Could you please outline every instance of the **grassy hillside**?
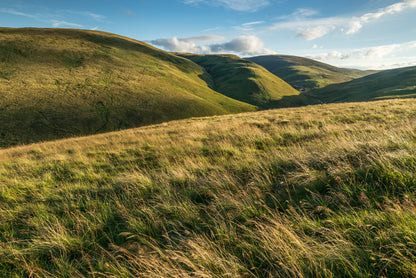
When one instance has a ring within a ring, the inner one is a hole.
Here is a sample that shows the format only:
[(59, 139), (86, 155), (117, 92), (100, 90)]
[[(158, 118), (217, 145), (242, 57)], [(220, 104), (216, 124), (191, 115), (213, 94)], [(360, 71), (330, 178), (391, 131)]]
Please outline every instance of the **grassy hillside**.
[(312, 89), (324, 87), (330, 84), (344, 82), (367, 75), (375, 71), (363, 71), (346, 69), (340, 68), (310, 59), (296, 56), (278, 55), (267, 55), (249, 58), (247, 59), (260, 65), (287, 82), (300, 91), (308, 91)]
[(285, 103), (281, 101), (282, 97), (298, 95), (300, 93), (284, 81), (269, 72), (262, 67), (252, 62), (245, 60), (233, 55), (204, 55), (182, 54), (180, 55), (187, 58), (202, 66), (207, 72), (206, 79), (213, 89), (229, 97), (264, 108), (279, 107), (290, 105), (294, 103)]
[(365, 101), (396, 98), (412, 98), (416, 97), (416, 67), (408, 67), (399, 69), (387, 70), (348, 82), (344, 83), (330, 85), (324, 88), (311, 92), (311, 95), (315, 96), (325, 102), (346, 102)]
[(371, 103), (333, 104), (268, 111), (185, 120), (119, 132), (0, 150), (0, 277), (301, 277), (415, 277), (416, 268), (416, 100), (391, 100)]
[(111, 34), (93, 31), (62, 29), (18, 29), (0, 28), (0, 147), (11, 145), (121, 129), (188, 117), (213, 115), (255, 110), (253, 106), (233, 100), (211, 90), (199, 76), (204, 73), (202, 68), (190, 61), (156, 49), (141, 42)]

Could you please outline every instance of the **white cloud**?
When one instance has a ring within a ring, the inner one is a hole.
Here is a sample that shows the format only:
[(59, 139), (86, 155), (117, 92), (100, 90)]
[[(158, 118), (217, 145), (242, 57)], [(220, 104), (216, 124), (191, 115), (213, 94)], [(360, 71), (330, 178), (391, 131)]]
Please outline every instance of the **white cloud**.
[(250, 22), (242, 24), (242, 26), (250, 26), (262, 24), (265, 22), (263, 21), (257, 21), (253, 22)]
[(265, 7), (265, 6), (269, 5), (269, 1), (267, 0), (185, 0), (184, 3), (187, 4), (194, 4), (203, 3), (214, 6), (221, 6), (226, 7), (233, 10), (239, 11), (254, 12), (261, 8)]
[(308, 57), (314, 59), (323, 61), (342, 60), (348, 59), (352, 55), (349, 53), (342, 53), (338, 51), (331, 51), (331, 52), (314, 55), (308, 55)]
[(322, 26), (317, 26), (315, 27), (302, 30), (300, 30), (297, 32), (297, 36), (302, 38), (306, 40), (313, 40), (324, 36), (333, 29), (332, 27), (328, 26), (324, 26), (320, 25)]
[(377, 20), (384, 16), (389, 15), (397, 14), (409, 8), (416, 8), (416, 0), (404, 0), (377, 10), (376, 12), (371, 13), (367, 13), (357, 17), (333, 17), (308, 19), (307, 17), (317, 14), (317, 11), (306, 9), (299, 9), (290, 16), (281, 17), (280, 19), (286, 19), (286, 21), (279, 22), (269, 27), (270, 30), (285, 29), (296, 31), (298, 37), (308, 40), (313, 40), (324, 36), (334, 30), (338, 30), (348, 35), (352, 35), (360, 31), (364, 26), (366, 24)]
[(314, 15), (318, 14), (318, 11), (312, 9), (306, 8), (299, 8), (291, 15), (292, 17), (301, 18), (309, 17)]
[(416, 0), (404, 0), (404, 1), (396, 3), (380, 9), (373, 13), (367, 13), (358, 18), (352, 18), (349, 23), (349, 27), (345, 34), (351, 35), (359, 31), (363, 26), (363, 24), (371, 22), (376, 20), (382, 17), (387, 15), (391, 15), (399, 13), (403, 11), (407, 8), (411, 8), (416, 7)]
[(416, 65), (416, 58), (407, 54), (414, 53), (416, 48), (416, 41), (406, 42), (407, 43), (384, 45), (379, 46), (349, 50), (341, 52), (339, 51), (332, 51), (325, 53), (310, 55), (306, 55), (310, 58), (327, 62), (331, 62), (331, 61), (351, 67), (360, 67), (376, 69), (390, 68), (394, 67)]
[(106, 18), (102, 15), (97, 14), (92, 12), (86, 11), (81, 11), (65, 10), (61, 10), (63, 11), (58, 11), (59, 14), (66, 14), (64, 13), (72, 14), (81, 15), (81, 16), (89, 18), (97, 21), (101, 21), (105, 19)]
[(176, 36), (172, 38), (163, 38), (150, 41), (151, 44), (161, 47), (166, 50), (169, 51), (175, 52), (196, 53), (201, 53), (209, 50), (206, 47), (202, 46), (197, 46), (194, 42), (190, 41), (185, 41), (179, 38), (179, 40)]
[(208, 45), (197, 45), (195, 42), (205, 41), (200, 38), (211, 37), (216, 39), (223, 38), (218, 36), (200, 36), (202, 37), (183, 38), (159, 39), (150, 41), (151, 44), (161, 47), (168, 51), (206, 54), (221, 53), (231, 53), (248, 56), (267, 54), (273, 54), (274, 52), (265, 48), (264, 49), (264, 44), (258, 37), (252, 36), (240, 36), (228, 42)]
[(297, 36), (306, 40), (313, 40), (324, 36), (339, 26), (345, 24), (346, 20), (345, 18), (335, 17), (330, 17), (328, 18), (310, 19), (306, 19), (290, 21), (286, 21), (277, 23), (268, 28), (271, 30), (292, 30), (296, 32)]
[(138, 17), (138, 14), (134, 13), (132, 10), (128, 9), (126, 11), (126, 15), (129, 17)]
[(210, 48), (212, 53), (229, 53), (227, 52), (237, 53), (250, 56), (250, 55), (273, 54), (275, 53), (270, 50), (264, 48), (264, 44), (258, 37), (254, 36), (240, 36), (227, 43), (211, 45)]
[(38, 16), (37, 15), (25, 13), (17, 11), (13, 9), (4, 8), (0, 8), (0, 13), (4, 13), (14, 15), (22, 16), (30, 18), (35, 18), (35, 20)]
[(84, 27), (82, 25), (74, 23), (68, 22), (61, 20), (60, 21), (56, 20), (51, 20), (52, 26), (56, 28), (67, 27), (80, 28)]
[(80, 24), (70, 22), (60, 19), (63, 16), (60, 14), (74, 14), (83, 16), (92, 19), (96, 21), (100, 21), (105, 18), (104, 16), (90, 12), (86, 11), (75, 11), (65, 10), (55, 11), (55, 14), (43, 13), (30, 13), (18, 11), (13, 9), (5, 8), (0, 8), (0, 13), (4, 13), (14, 15), (21, 16), (29, 18), (36, 20), (40, 22), (51, 24), (53, 27), (57, 28), (64, 27), (83, 28), (84, 26)]
[(204, 35), (202, 36), (188, 37), (182, 38), (179, 40), (186, 42), (194, 43), (197, 42), (201, 42), (218, 41), (223, 40), (226, 38), (222, 36), (212, 35)]
[(226, 39), (224, 37), (215, 35), (204, 35), (202, 36), (189, 37), (179, 38), (175, 37), (171, 38), (163, 38), (150, 41), (151, 44), (161, 47), (166, 50), (174, 52), (195, 53), (205, 53), (210, 52), (210, 48), (206, 46), (200, 46), (195, 43), (202, 42), (209, 42), (222, 40)]
[(345, 33), (348, 35), (350, 35), (355, 33), (359, 31), (363, 26), (360, 20), (353, 20), (349, 22), (348, 30)]
[(277, 19), (282, 20), (289, 20), (291, 21), (302, 20), (308, 17), (315, 15), (317, 15), (319, 12), (316, 10), (311, 9), (307, 8), (299, 8), (294, 11), (294, 12), (290, 14), (277, 17)]
[(386, 45), (369, 48), (369, 49), (366, 50), (365, 49), (363, 54), (364, 58), (382, 58), (401, 48), (410, 46), (407, 44), (402, 45), (398, 44), (393, 44), (391, 45)]

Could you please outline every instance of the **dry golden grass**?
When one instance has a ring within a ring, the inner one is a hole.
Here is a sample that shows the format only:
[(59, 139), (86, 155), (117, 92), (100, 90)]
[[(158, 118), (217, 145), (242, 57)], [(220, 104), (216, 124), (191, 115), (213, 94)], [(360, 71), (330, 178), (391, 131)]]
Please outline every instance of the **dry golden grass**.
[(306, 277), (410, 277), (416, 275), (416, 123), (415, 100), (392, 100), (375, 102), (312, 106), (178, 121), (118, 132), (0, 150), (0, 276), (11, 277)]

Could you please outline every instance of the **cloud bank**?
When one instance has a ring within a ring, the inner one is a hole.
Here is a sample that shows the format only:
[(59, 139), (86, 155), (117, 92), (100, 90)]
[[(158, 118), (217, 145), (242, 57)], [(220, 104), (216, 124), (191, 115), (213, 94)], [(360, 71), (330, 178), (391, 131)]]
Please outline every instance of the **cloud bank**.
[(265, 48), (264, 49), (264, 44), (257, 36), (241, 36), (227, 42), (205, 45), (197, 45), (196, 42), (212, 41), (217, 40), (223, 40), (223, 37), (215, 36), (209, 35), (211, 36), (205, 36), (185, 38), (176, 38), (176, 37), (168, 39), (166, 38), (158, 39), (150, 41), (151, 44), (161, 47), (167, 51), (178, 52), (183, 52), (203, 54), (230, 53), (246, 56), (260, 55), (265, 54), (274, 54), (274, 52)]

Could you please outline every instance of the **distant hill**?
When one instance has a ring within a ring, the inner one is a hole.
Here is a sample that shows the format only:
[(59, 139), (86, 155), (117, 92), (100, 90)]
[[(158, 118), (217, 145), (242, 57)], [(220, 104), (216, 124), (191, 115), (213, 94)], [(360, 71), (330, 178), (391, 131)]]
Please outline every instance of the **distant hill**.
[(283, 80), (272, 74), (261, 66), (254, 63), (238, 57), (234, 55), (206, 55), (184, 54), (177, 54), (191, 60), (204, 68), (208, 75), (206, 76), (208, 84), (215, 90), (225, 95), (238, 100), (255, 105), (262, 108), (293, 106), (294, 103), (280, 101), (283, 97), (299, 95), (299, 92)]
[(330, 84), (344, 82), (370, 74), (376, 71), (364, 71), (349, 69), (344, 69), (310, 59), (301, 57), (284, 55), (265, 55), (267, 56), (262, 56), (247, 58), (247, 60), (257, 63), (284, 80), (300, 91), (308, 91), (312, 89), (324, 87)]
[(411, 98), (416, 97), (416, 67), (408, 67), (397, 69), (387, 70), (347, 82), (338, 84), (333, 84), (323, 88), (310, 92), (310, 95), (314, 96), (324, 102), (348, 102), (365, 101), (386, 99), (399, 98)]
[(139, 126), (182, 118), (223, 114), (256, 110), (254, 106), (231, 99), (209, 88), (206, 82), (200, 78), (204, 73), (204, 69), (188, 60), (157, 49), (139, 41), (104, 32), (68, 29), (50, 29), (28, 28), (18, 29), (0, 28), (0, 147), (66, 137), (84, 135)]

